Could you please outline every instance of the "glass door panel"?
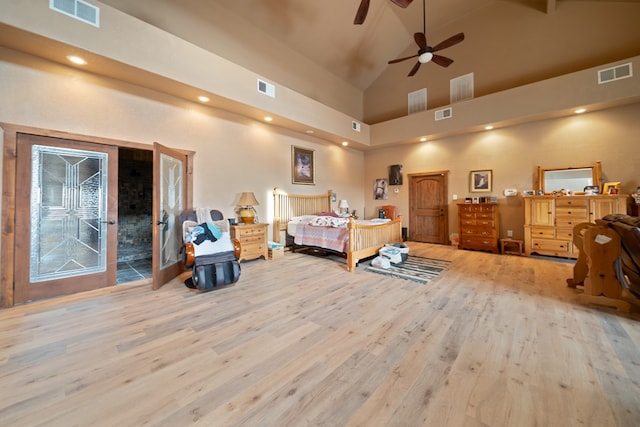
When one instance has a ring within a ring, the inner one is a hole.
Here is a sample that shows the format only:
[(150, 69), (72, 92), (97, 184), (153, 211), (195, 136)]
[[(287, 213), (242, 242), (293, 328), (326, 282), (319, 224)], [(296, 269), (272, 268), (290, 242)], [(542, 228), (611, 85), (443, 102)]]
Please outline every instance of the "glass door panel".
[(107, 154), (103, 153), (63, 148), (34, 145), (32, 149), (32, 155), (30, 251), (30, 283), (54, 279), (73, 277), (106, 271), (107, 261)]
[(156, 143), (154, 147), (154, 193), (153, 212), (155, 225), (154, 229), (153, 282), (152, 289), (157, 289), (176, 276), (182, 271), (182, 266), (177, 257), (182, 244), (182, 229), (179, 219), (180, 214), (184, 208), (186, 181), (186, 155)]

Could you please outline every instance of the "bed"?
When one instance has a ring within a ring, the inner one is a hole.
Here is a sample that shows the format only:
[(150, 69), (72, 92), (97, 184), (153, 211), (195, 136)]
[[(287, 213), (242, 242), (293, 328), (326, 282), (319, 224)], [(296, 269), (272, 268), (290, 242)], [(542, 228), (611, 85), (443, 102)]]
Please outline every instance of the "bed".
[[(402, 241), (402, 218), (398, 217), (387, 222), (365, 221), (357, 221), (352, 218), (347, 219), (344, 234), (346, 240), (341, 251), (333, 248), (324, 248), (343, 254), (346, 259), (348, 271), (353, 272), (359, 260), (376, 255), (383, 246), (388, 243), (397, 243)], [(331, 211), (332, 201), (332, 193), (330, 189), (327, 193), (316, 195), (294, 195), (283, 192), (276, 187), (273, 192), (274, 198), (273, 241), (280, 243), (283, 235), (287, 235), (290, 221), (295, 218)], [(322, 248), (322, 245), (315, 244), (314, 247)], [(319, 229), (316, 233), (323, 233)]]

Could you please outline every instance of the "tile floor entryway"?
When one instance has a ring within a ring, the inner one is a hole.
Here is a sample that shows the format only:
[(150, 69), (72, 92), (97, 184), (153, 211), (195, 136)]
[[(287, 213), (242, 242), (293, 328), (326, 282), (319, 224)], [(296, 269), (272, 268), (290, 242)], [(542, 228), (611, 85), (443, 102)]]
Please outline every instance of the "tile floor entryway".
[(133, 281), (150, 278), (152, 277), (152, 258), (147, 259), (143, 259), (119, 261), (117, 264), (117, 284), (121, 284)]

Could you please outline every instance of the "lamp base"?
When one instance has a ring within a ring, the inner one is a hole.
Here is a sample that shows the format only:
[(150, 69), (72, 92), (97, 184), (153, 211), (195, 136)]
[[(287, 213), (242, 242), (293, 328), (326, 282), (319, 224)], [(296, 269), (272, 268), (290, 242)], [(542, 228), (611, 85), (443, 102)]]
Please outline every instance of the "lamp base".
[(255, 222), (256, 215), (253, 209), (251, 208), (244, 208), (239, 211), (240, 219), (244, 224), (254, 224)]

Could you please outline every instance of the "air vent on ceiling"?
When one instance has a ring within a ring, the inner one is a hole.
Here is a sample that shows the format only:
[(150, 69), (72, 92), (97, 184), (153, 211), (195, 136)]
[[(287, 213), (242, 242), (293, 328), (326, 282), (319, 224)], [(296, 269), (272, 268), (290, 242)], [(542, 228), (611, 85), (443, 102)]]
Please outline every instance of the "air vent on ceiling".
[(444, 109), (438, 110), (435, 111), (435, 120), (440, 120), (447, 119), (452, 117), (452, 107), (449, 107)]
[(361, 132), (361, 124), (355, 121), (352, 121), (352, 130), (356, 131), (357, 132)]
[(601, 84), (609, 82), (626, 78), (632, 77), (632, 64), (630, 63), (620, 65), (598, 71), (598, 84)]
[(54, 10), (76, 19), (99, 28), (99, 22), (100, 12), (99, 8), (81, 0), (50, 0), (50, 9)]
[(427, 90), (428, 89), (425, 88), (412, 92), (408, 94), (408, 114), (411, 114), (427, 110)]
[(258, 78), (257, 83), (257, 88), (258, 92), (262, 93), (269, 96), (273, 98), (275, 98), (275, 86), (272, 84), (264, 81)]

